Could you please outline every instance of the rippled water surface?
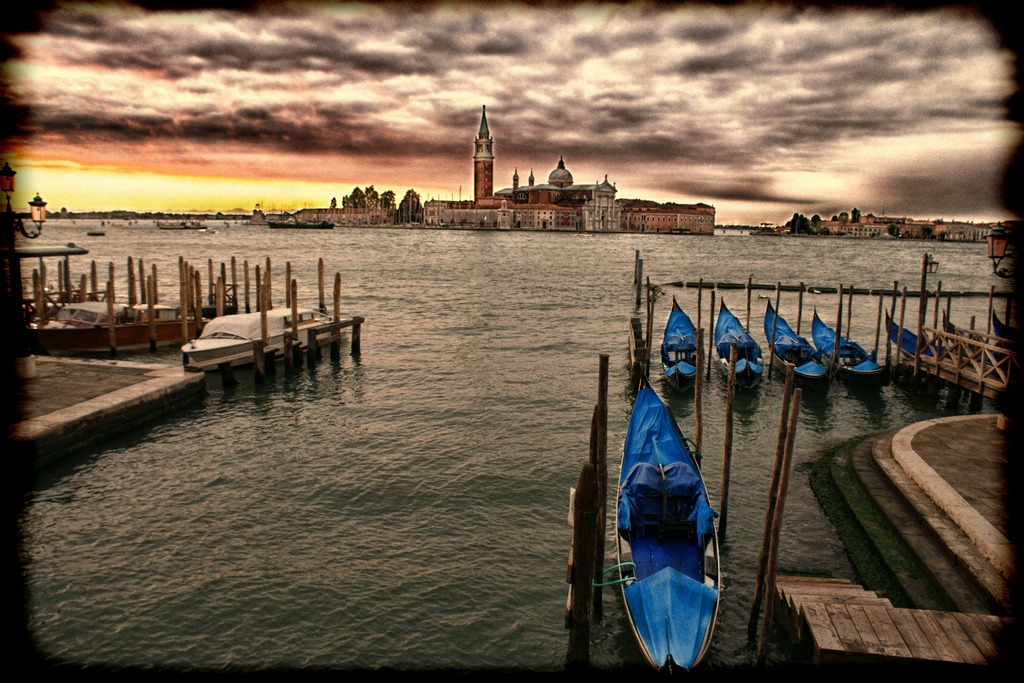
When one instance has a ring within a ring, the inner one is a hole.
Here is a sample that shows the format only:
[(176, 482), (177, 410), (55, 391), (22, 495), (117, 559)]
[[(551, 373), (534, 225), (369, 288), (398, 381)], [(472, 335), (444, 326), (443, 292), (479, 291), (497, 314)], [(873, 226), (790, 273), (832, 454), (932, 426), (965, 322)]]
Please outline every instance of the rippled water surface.
[[(670, 283), (708, 281), (892, 288), (895, 281), (916, 292), (925, 250), (941, 263), (928, 288), (982, 292), (1009, 287), (992, 275), (984, 245), (863, 240), (376, 230), (286, 231), (211, 222), (215, 232), (160, 231), (149, 222), (106, 222), (102, 238), (85, 235), (99, 223), (52, 220), (36, 246), (78, 243), (90, 252), (71, 261), (75, 283), (95, 259), (101, 273), (113, 262), (123, 291), (128, 256), (158, 268), (161, 297), (175, 291), (179, 256), (202, 270), (235, 260), (238, 273), (270, 262), (279, 306), (286, 266), (298, 282), (300, 304), (316, 306), (318, 261), (323, 258), (329, 298), (335, 272), (341, 274), (343, 315), (364, 315), (361, 351), (256, 385), (245, 371), (234, 389), (209, 375), (205, 400), (124, 437), (66, 460), (41, 474), (22, 514), (31, 635), (40, 654), (69, 664), (193, 668), (469, 669), (558, 670), (565, 664), (569, 492), (588, 456), (591, 414), (597, 398), (600, 354), (609, 355), (609, 476), (614, 482), (629, 414), (628, 322), (635, 309), (634, 263), (639, 253), (646, 276), (667, 294), (655, 304), (654, 337), (658, 341), (674, 294), (696, 322), (697, 291)], [(802, 464), (850, 438), (953, 412), (938, 398), (911, 393), (897, 384), (872, 389), (835, 384), (826, 392), (802, 396), (779, 568), (854, 577), (843, 547), (812, 496)], [(727, 536), (722, 539), (724, 584), (718, 630), (704, 667), (723, 670), (752, 667), (756, 653), (745, 639), (782, 403), (780, 376), (753, 390), (738, 390), (733, 427)], [(592, 626), (591, 661), (604, 670), (642, 663), (616, 591), (605, 589), (600, 620)], [(702, 421), (705, 477), (716, 501), (723, 479), (725, 381), (714, 372), (705, 386)], [(873, 347), (878, 297), (854, 298), (852, 337)], [(953, 296), (952, 321), (985, 327), (989, 297)], [(654, 379), (687, 434), (695, 428), (693, 396), (674, 394)], [(808, 335), (812, 308), (834, 321), (837, 295), (805, 294), (801, 333)], [(755, 291), (751, 298), (751, 332), (762, 342), (766, 291)], [(722, 289), (715, 295), (745, 320), (745, 290)], [(123, 357), (176, 365), (181, 356), (170, 350)], [(796, 327), (797, 293), (783, 291), (780, 312)], [(768, 661), (783, 662), (791, 655), (778, 642)], [(707, 327), (710, 290), (701, 296), (702, 324)], [(906, 308), (916, 320), (916, 298)], [(608, 534), (608, 565), (615, 554)]]

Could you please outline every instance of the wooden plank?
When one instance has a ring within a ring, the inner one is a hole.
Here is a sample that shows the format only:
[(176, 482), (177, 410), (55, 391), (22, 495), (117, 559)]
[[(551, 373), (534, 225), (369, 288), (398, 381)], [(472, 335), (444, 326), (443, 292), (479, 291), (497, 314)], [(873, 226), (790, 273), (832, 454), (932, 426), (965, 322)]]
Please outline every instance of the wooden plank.
[(849, 652), (866, 653), (870, 651), (865, 643), (845, 606), (835, 606), (827, 605), (826, 608), (831, 622), (837, 635), (843, 645), (843, 649)]
[(851, 621), (862, 641), (866, 652), (873, 654), (884, 654), (882, 645), (862, 605), (850, 605), (848, 606), (836, 606), (830, 607), (830, 609), (844, 607)]
[(954, 613), (961, 626), (984, 657), (988, 663), (999, 663), (1001, 655), (992, 626), (1000, 623), (999, 618), (989, 615), (983, 615), (960, 613)]
[(798, 609), (791, 600), (787, 600), (780, 590), (776, 590), (776, 597), (773, 612), (775, 620), (781, 622), (792, 638), (798, 642), (801, 638), (801, 618)]
[(814, 658), (819, 660), (822, 653), (840, 653), (845, 652), (845, 647), (831, 620), (825, 604), (821, 603), (807, 602), (802, 607), (802, 619), (805, 625), (801, 632), (807, 634), (813, 644)]
[(960, 654), (964, 662), (971, 664), (985, 664), (987, 660), (971, 639), (962, 626), (954, 613), (944, 612), (934, 612), (935, 618), (948, 636), (950, 641)]
[(931, 644), (912, 614), (912, 609), (889, 609), (889, 616), (900, 634), (903, 641), (909, 649), (912, 657), (919, 660), (934, 661), (940, 660), (938, 654)]
[(841, 579), (829, 577), (815, 577), (791, 575), (777, 576), (777, 585), (784, 586), (796, 586), (835, 585), (857, 585), (846, 579)]
[(928, 610), (913, 610), (912, 615), (917, 622), (928, 641), (935, 650), (939, 661), (964, 663), (963, 659), (956, 648), (950, 641), (944, 630), (935, 618), (935, 612)]
[(862, 605), (857, 607), (863, 610), (869, 620), (878, 638), (883, 653), (889, 657), (902, 658), (910, 658), (912, 654), (911, 649), (904, 641), (900, 632), (889, 614), (891, 610), (881, 605)]
[(785, 590), (787, 594), (796, 596), (805, 595), (865, 595), (877, 598), (877, 594), (867, 590), (860, 586), (852, 585), (823, 585), (819, 586), (801, 586), (797, 588), (787, 587)]

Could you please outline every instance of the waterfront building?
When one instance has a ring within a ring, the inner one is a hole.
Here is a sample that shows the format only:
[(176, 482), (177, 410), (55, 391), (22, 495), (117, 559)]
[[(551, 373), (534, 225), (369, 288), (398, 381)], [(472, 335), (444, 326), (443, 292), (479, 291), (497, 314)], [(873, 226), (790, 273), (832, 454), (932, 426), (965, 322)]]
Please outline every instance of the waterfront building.
[(710, 235), (714, 234), (716, 212), (714, 207), (703, 203), (685, 205), (673, 203), (660, 204), (656, 202), (645, 200), (620, 200), (622, 229), (631, 232), (643, 232)]
[(474, 198), (471, 203), (439, 200), (428, 201), (424, 206), (424, 220), (428, 225), (540, 230), (616, 231), (621, 229), (619, 207), (615, 199), (617, 189), (608, 179), (590, 184), (577, 184), (561, 157), (545, 183), (537, 184), (531, 171), (526, 185), (521, 185), (517, 167), (513, 174), (511, 187), (494, 191), (494, 139), (490, 132), (484, 106), (474, 145)]

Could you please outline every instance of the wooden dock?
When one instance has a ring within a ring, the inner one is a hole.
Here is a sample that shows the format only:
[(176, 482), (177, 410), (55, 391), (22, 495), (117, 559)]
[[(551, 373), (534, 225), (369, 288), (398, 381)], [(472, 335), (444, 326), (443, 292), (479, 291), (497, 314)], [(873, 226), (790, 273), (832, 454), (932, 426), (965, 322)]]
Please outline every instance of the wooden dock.
[(813, 664), (862, 663), (872, 664), (895, 663), (944, 663), (981, 666), (998, 664), (1000, 660), (1000, 634), (1008, 624), (1008, 618), (990, 615), (900, 608), (893, 607), (889, 600), (846, 580), (787, 576), (779, 576), (776, 581), (774, 616), (785, 628), (794, 641), (811, 649)]
[(988, 398), (995, 399), (1005, 392), (1010, 385), (1019, 378), (1021, 372), (1020, 363), (1015, 343), (992, 334), (970, 329), (957, 329), (953, 331), (925, 326), (921, 330), (921, 344), (916, 354), (910, 355), (897, 348), (897, 363), (915, 374), (926, 373)]
[[(734, 282), (701, 281), (676, 281), (666, 282), (663, 286), (692, 289), (743, 290), (763, 290), (791, 292), (805, 292), (813, 294), (836, 294), (839, 290), (838, 286), (772, 283)], [(943, 296), (958, 297), (989, 297), (1009, 299), (1014, 296), (1014, 292), (975, 291), (965, 290), (943, 290)], [(848, 295), (893, 296), (900, 294), (899, 289), (882, 287), (876, 288), (844, 287), (843, 292)], [(909, 290), (905, 293), (908, 297), (915, 298), (920, 296), (920, 290)]]

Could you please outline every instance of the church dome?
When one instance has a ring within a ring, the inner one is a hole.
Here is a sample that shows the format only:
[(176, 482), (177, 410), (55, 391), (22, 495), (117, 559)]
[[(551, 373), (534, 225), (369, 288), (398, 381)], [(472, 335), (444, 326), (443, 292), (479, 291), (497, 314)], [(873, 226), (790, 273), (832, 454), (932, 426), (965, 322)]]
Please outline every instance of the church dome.
[(553, 170), (549, 176), (548, 181), (549, 184), (563, 187), (573, 183), (573, 176), (565, 167), (563, 158), (560, 157), (557, 168)]

